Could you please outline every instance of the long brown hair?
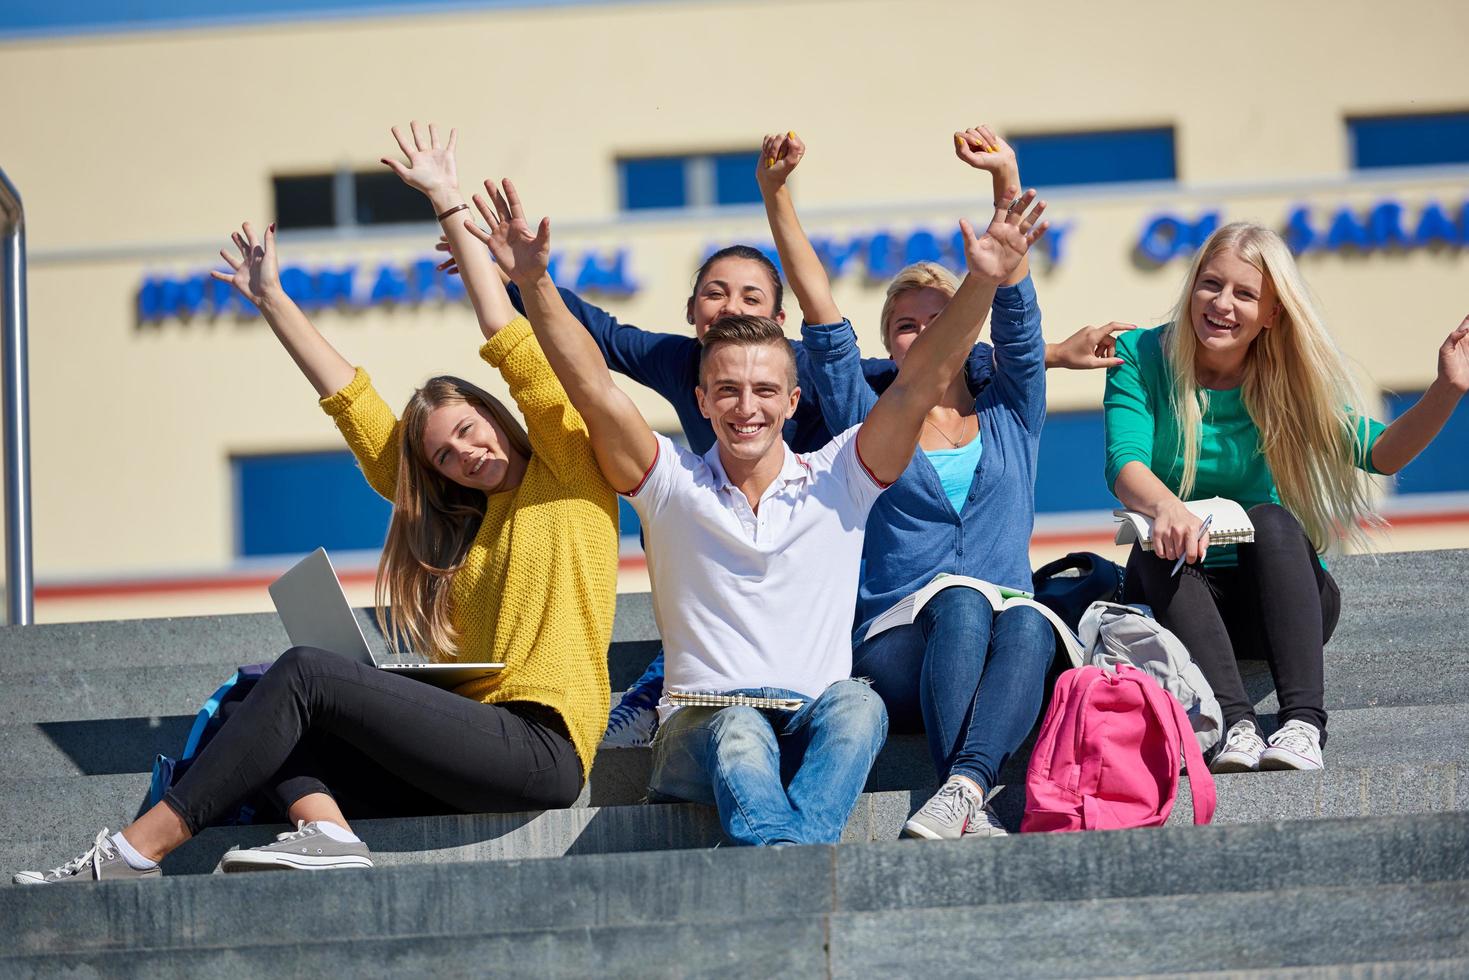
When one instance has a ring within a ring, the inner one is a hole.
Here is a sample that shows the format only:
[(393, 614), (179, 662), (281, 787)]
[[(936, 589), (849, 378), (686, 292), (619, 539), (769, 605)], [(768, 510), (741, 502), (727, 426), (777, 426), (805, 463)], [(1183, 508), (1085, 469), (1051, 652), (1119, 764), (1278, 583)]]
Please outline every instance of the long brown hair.
[(415, 391), (404, 409), (400, 423), (400, 448), (394, 507), (377, 574), (375, 594), (378, 622), (395, 652), (406, 646), (435, 660), (456, 657), (458, 636), (452, 624), (449, 587), (481, 525), (486, 509), (486, 494), (481, 490), (463, 487), (440, 474), (426, 457), (423, 434), (428, 417), (436, 408), (451, 404), (467, 404), (485, 411), (503, 431), (509, 446), (529, 460), (532, 454), (529, 438), (520, 423), (498, 399), (468, 381), (453, 376), (437, 376)]

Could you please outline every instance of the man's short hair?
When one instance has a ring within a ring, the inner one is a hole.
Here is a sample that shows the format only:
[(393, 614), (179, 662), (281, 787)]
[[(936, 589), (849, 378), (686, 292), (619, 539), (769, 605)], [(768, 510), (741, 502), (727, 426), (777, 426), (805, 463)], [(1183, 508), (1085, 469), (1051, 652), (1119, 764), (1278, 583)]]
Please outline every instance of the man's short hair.
[(794, 390), (798, 385), (797, 369), (794, 351), (780, 324), (768, 317), (744, 315), (721, 317), (709, 326), (702, 340), (699, 367), (699, 384), (703, 384), (705, 366), (712, 352), (718, 347), (731, 345), (744, 347), (763, 346), (779, 347), (784, 353), (787, 360), (787, 391)]

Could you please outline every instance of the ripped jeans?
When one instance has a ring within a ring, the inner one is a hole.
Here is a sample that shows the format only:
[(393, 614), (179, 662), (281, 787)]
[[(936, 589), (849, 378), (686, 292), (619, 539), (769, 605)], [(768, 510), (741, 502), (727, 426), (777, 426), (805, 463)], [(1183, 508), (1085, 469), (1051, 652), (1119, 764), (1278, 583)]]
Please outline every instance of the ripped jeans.
[[(662, 723), (654, 740), (650, 795), (654, 799), (679, 799), (716, 806), (725, 836), (738, 845), (835, 843), (839, 840), (887, 734), (887, 714), (881, 698), (864, 682), (848, 678), (832, 684), (815, 700), (809, 700), (796, 712), (736, 706), (723, 708), (682, 707)], [(761, 697), (803, 697), (785, 690), (762, 688), (731, 692)]]

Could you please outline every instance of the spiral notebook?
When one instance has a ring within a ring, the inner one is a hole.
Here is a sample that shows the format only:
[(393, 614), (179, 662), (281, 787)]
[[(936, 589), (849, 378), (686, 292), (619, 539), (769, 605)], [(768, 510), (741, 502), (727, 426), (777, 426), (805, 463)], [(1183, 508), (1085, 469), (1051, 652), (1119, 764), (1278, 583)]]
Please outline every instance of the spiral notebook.
[[(1202, 519), (1212, 514), (1213, 519), (1208, 533), (1211, 546), (1254, 543), (1254, 526), (1239, 503), (1220, 497), (1213, 497), (1185, 502), (1187, 508)], [(1119, 523), (1115, 539), (1116, 544), (1139, 543), (1144, 550), (1152, 551), (1152, 519), (1138, 512), (1122, 509), (1113, 510), (1114, 517)]]
[(683, 707), (716, 707), (745, 706), (760, 709), (767, 709), (791, 711), (799, 710), (807, 702), (798, 698), (770, 698), (736, 694), (723, 694), (708, 692), (685, 692), (669, 691), (666, 695), (671, 705)]

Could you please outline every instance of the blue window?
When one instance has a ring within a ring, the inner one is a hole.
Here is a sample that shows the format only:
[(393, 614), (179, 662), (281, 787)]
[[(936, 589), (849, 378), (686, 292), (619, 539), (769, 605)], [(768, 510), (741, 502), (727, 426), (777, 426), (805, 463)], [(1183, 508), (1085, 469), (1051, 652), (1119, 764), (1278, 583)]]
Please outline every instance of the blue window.
[[(322, 546), (331, 551), (378, 550), (383, 546), (392, 506), (370, 488), (349, 451), (311, 452), (237, 456), (232, 458), (237, 528), (236, 555), (246, 557), (303, 554)], [(642, 528), (635, 512), (626, 500), (619, 497), (620, 536), (637, 540)]]
[(1469, 112), (1445, 113), (1349, 118), (1347, 122), (1351, 146), (1352, 166), (1359, 169), (1469, 163)]
[(1102, 412), (1094, 410), (1053, 412), (1048, 413), (1039, 447), (1035, 501), (1037, 513), (1112, 509), (1119, 506), (1105, 484), (1105, 437)]
[(301, 554), (322, 546), (334, 551), (380, 549), (384, 541), (391, 510), (389, 503), (375, 493), (365, 481), (351, 453), (344, 451), (315, 452), (236, 456), (232, 460), (237, 525), (236, 552), (240, 557)]
[[(1469, 456), (1463, 449), (1469, 445), (1469, 400), (1461, 400), (1440, 434), (1421, 454), (1395, 476), (1397, 494), (1407, 494), (1469, 491)], [(1417, 402), (1423, 392), (1387, 393), (1384, 400), (1388, 417), (1395, 419)]]
[(686, 157), (658, 157), (651, 158), (623, 159), (619, 164), (623, 210), (631, 210), (686, 207), (688, 203), (686, 175)]
[(754, 173), (759, 151), (710, 154), (690, 154), (671, 156), (623, 158), (618, 161), (621, 209), (632, 210), (706, 207), (759, 203), (761, 199)]
[(761, 203), (762, 198), (754, 175), (759, 156), (757, 152), (719, 154), (712, 157), (714, 170), (714, 203), (722, 205)]
[(1026, 187), (1044, 188), (1068, 185), (1148, 181), (1172, 181), (1177, 179), (1174, 131), (1172, 127), (1025, 135), (1011, 137)]

